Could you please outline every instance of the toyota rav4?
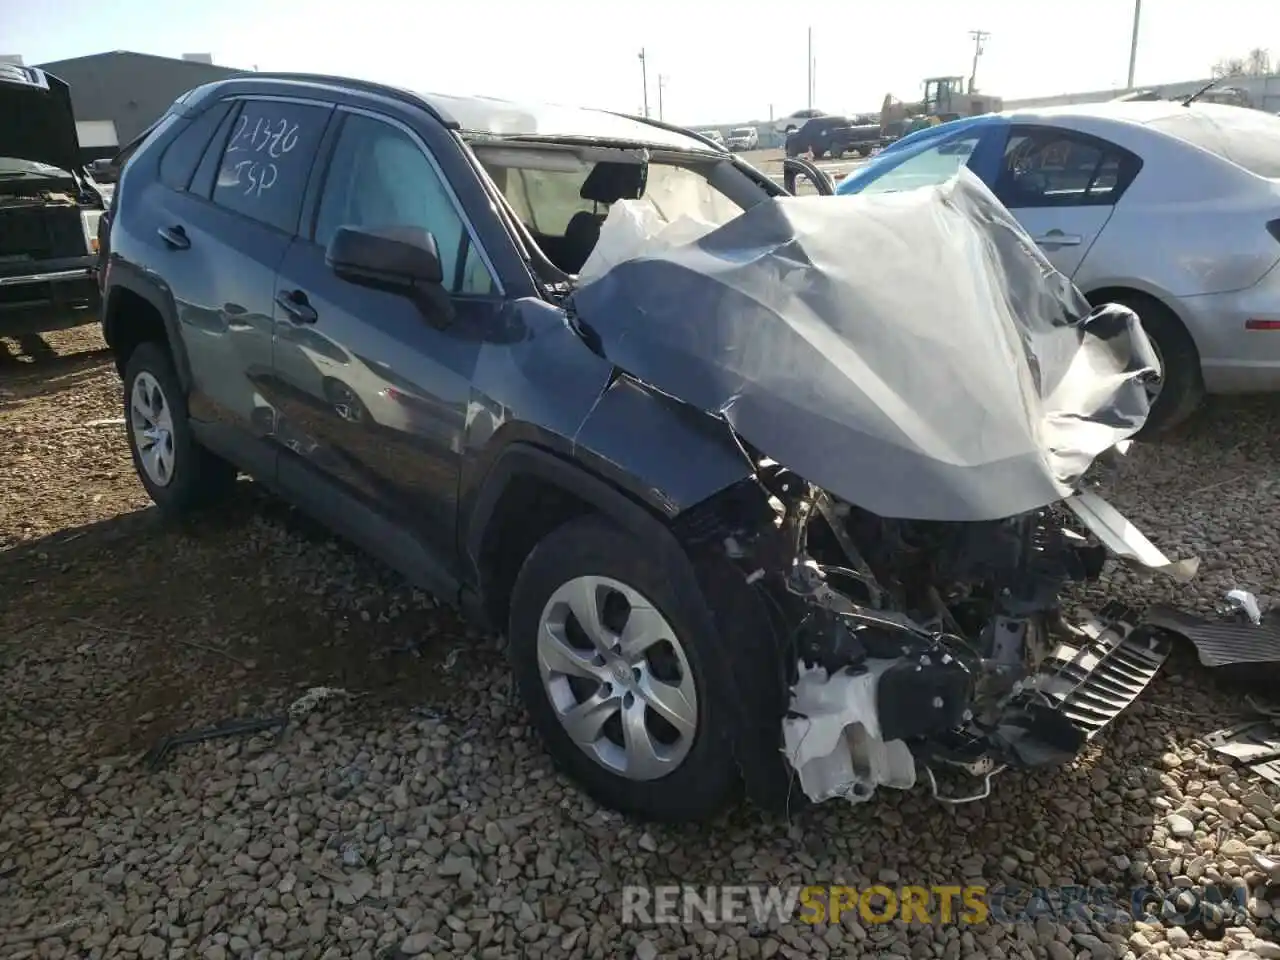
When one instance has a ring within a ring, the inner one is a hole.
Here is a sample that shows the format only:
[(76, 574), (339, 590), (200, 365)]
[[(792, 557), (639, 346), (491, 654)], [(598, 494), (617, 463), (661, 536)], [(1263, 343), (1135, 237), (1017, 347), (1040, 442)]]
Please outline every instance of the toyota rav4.
[(763, 805), (871, 797), (879, 785), (905, 789), (921, 781), (949, 800), (984, 795), (996, 770), (1064, 763), (1144, 689), (1164, 660), (1167, 637), (1122, 608), (1069, 616), (1059, 591), (1096, 575), (1109, 555), (1185, 579), (1195, 562), (1169, 560), (1083, 483), (1092, 460), (1120, 449), (1143, 424), (1156, 358), (1131, 311), (1089, 307), (975, 177), (905, 194), (841, 198), (798, 197), (694, 132), (610, 113), (411, 93), (338, 78), (256, 74), (199, 87), (176, 103), (122, 168), (105, 250), (103, 328), (122, 374), (127, 436), (140, 480), (159, 508), (174, 514), (216, 502), (244, 472), (504, 635), (522, 699), (555, 760), (602, 803), (640, 816), (676, 820), (709, 816), (740, 782)]

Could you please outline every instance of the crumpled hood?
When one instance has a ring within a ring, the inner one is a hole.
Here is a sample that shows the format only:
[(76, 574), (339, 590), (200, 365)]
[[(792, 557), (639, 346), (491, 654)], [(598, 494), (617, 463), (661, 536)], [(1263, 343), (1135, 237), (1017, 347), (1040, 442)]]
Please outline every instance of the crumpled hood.
[[(956, 521), (996, 520), (1041, 507), (1069, 496), (1094, 457), (1140, 430), (1150, 409), (1143, 379), (1158, 372), (1158, 361), (1133, 312), (1114, 306), (1094, 312), (1077, 289), (1051, 266), (1013, 217), (972, 173), (966, 170), (943, 185), (887, 194), (771, 199), (688, 243), (658, 243), (587, 277), (571, 299), (571, 309), (598, 337), (604, 353), (618, 368), (658, 389), (723, 418), (751, 445), (828, 491), (883, 517)], [(617, 203), (609, 219), (629, 214)]]
[(0, 157), (9, 157), (48, 164), (70, 172), (81, 167), (78, 137), (68, 84), (36, 68), (0, 63)]

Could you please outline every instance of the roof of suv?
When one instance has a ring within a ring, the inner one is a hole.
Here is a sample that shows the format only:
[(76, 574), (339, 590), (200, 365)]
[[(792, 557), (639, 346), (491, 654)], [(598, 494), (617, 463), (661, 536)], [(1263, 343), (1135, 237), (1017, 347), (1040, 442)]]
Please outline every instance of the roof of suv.
[(671, 125), (601, 110), (514, 101), (490, 97), (449, 95), (411, 91), (374, 82), (327, 75), (287, 73), (250, 73), (209, 83), (200, 89), (209, 91), (244, 86), (297, 86), (314, 89), (359, 90), (423, 106), (445, 124), (466, 134), (536, 138), (619, 141), (680, 150), (711, 151), (715, 149), (702, 139)]

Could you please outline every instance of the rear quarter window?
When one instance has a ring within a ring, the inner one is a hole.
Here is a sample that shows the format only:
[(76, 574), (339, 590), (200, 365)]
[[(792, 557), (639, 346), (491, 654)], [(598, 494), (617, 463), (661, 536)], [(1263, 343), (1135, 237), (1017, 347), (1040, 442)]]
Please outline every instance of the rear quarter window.
[(1280, 179), (1280, 117), (1253, 109), (1208, 105), (1192, 107), (1150, 122), (1150, 127), (1188, 142), (1233, 163), (1258, 176)]
[(172, 189), (184, 191), (188, 188), (195, 170), (219, 125), (226, 116), (232, 105), (230, 101), (223, 101), (212, 106), (203, 113), (191, 120), (174, 138), (165, 150), (160, 161), (159, 175), (162, 182)]

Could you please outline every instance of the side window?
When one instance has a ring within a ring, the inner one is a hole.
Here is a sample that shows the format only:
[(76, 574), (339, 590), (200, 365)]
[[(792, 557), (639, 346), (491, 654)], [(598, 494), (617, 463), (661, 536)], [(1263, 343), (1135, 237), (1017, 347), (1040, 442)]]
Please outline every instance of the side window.
[(330, 108), (286, 102), (247, 100), (235, 120), (218, 166), (211, 199), (218, 205), (289, 233), (295, 232), (308, 176), (330, 112)]
[(374, 227), (409, 226), (422, 228), (434, 236), (440, 257), (446, 290), (456, 294), (487, 294), (493, 292), (494, 283), (437, 171), (417, 140), (396, 126), (364, 115), (350, 114), (346, 118), (334, 149), (317, 216), (314, 240), (325, 247), (339, 226)]
[(974, 132), (953, 137), (926, 149), (897, 165), (866, 185), (861, 192), (866, 193), (893, 192), (942, 183), (954, 176), (966, 163), (980, 140), (981, 132)]
[(1102, 140), (1068, 131), (1016, 127), (1011, 130), (995, 189), (996, 196), (1009, 208), (1110, 205), (1116, 202), (1139, 171), (1140, 160), (1126, 150)]
[(161, 158), (159, 166), (159, 176), (162, 183), (175, 190), (182, 191), (187, 190), (197, 166), (219, 125), (233, 106), (230, 101), (223, 101), (212, 106), (203, 113), (188, 122), (185, 128), (169, 144)]

